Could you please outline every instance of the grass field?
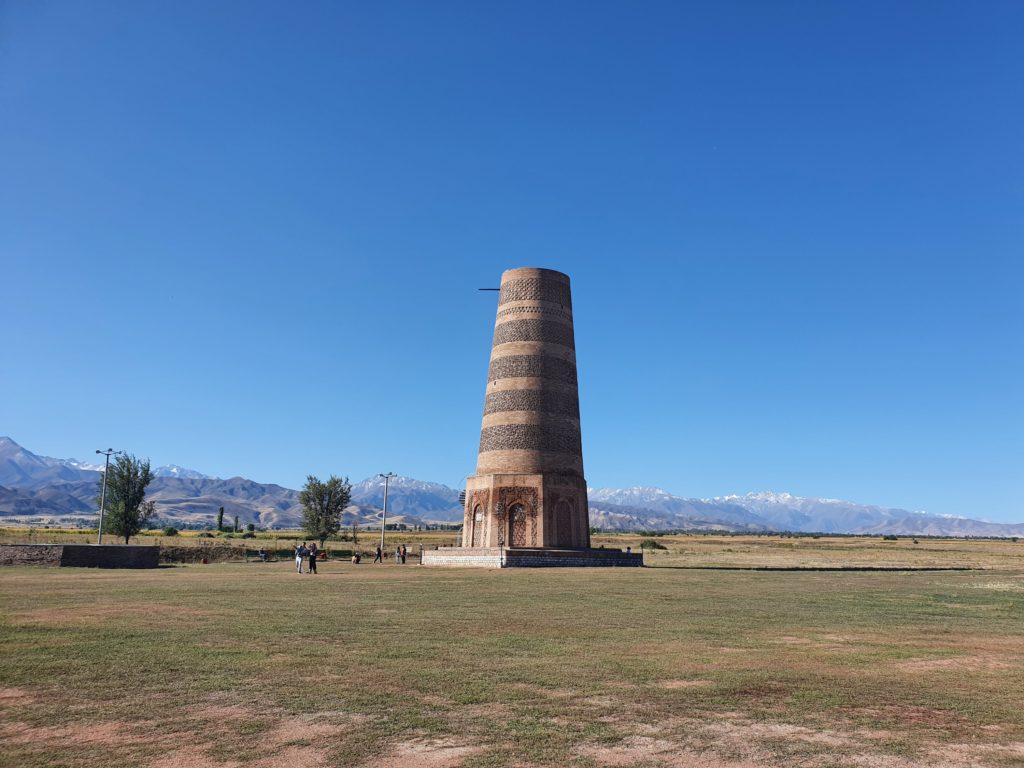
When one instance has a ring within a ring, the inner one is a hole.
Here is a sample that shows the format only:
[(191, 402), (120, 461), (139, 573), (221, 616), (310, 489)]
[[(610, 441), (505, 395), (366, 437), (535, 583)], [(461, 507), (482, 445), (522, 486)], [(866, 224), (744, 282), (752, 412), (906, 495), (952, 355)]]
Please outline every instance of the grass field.
[[(1009, 766), (1024, 765), (1024, 544), (989, 542), (881, 542), (877, 540), (800, 540), (679, 537), (645, 569), (480, 571), (327, 562), (318, 576), (297, 575), (288, 562), (166, 567), (151, 571), (4, 568), (0, 575), (0, 766), (435, 766), (661, 765), (730, 768), (753, 766)], [(700, 570), (693, 565), (977, 565), (990, 570), (962, 572), (852, 572)]]
[[(904, 537), (887, 541), (880, 537), (804, 536), (798, 537), (704, 534), (670, 534), (653, 537), (664, 549), (646, 551), (647, 562), (652, 566), (770, 568), (899, 567), (1024, 568), (1024, 542), (1005, 539), (935, 539)], [(299, 530), (259, 532), (253, 539), (217, 537), (203, 538), (200, 531), (184, 531), (173, 537), (164, 536), (158, 529), (130, 539), (132, 544), (184, 547), (227, 547), (235, 549), (241, 561), (247, 549), (252, 557), (261, 546), (286, 556), (305, 535)], [(96, 543), (96, 530), (0, 528), (0, 543)], [(392, 552), (396, 544), (405, 543), (411, 555), (417, 559), (420, 545), (426, 548), (458, 545), (461, 534), (448, 531), (395, 532), (388, 531), (385, 549)], [(593, 546), (639, 549), (648, 536), (619, 533), (592, 535)], [(372, 559), (374, 547), (379, 540), (379, 532), (360, 530), (357, 548)], [(351, 540), (327, 541), (327, 552), (350, 552), (353, 546)], [(118, 539), (107, 536), (105, 542), (120, 543)]]

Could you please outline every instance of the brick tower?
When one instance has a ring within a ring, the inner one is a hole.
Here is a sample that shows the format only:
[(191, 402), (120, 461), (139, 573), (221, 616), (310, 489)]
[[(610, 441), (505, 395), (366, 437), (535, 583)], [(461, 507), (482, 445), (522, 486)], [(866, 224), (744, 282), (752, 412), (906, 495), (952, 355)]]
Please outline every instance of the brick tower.
[(488, 375), (476, 474), (468, 478), (462, 547), (486, 547), (588, 549), (590, 544), (587, 490), (583, 468), (573, 321), (569, 277), (557, 271), (537, 268), (519, 268), (503, 272)]

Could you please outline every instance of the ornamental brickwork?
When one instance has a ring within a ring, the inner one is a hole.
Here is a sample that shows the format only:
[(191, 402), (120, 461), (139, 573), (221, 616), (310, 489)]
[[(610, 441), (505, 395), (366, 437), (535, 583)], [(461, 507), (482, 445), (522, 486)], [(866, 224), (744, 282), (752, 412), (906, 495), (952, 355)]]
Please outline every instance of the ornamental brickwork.
[(493, 339), (493, 346), (516, 341), (537, 341), (563, 345), (571, 349), (574, 348), (573, 327), (564, 323), (541, 320), (514, 320), (509, 322), (500, 323), (496, 327)]
[(529, 412), (546, 413), (568, 417), (579, 420), (578, 398), (572, 393), (553, 391), (525, 390), (500, 390), (487, 394), (485, 401), (484, 415), (505, 412)]
[(502, 379), (529, 378), (543, 378), (573, 387), (577, 387), (577, 376), (575, 364), (562, 358), (540, 354), (532, 355), (512, 355), (491, 360), (488, 377), (492, 382)]
[[(539, 270), (528, 271), (543, 272), (548, 275), (535, 278), (515, 279), (507, 279), (503, 276), (500, 290), (499, 305), (520, 301), (556, 303), (571, 310), (571, 298), (568, 277), (563, 275), (565, 282), (553, 279), (551, 275), (562, 275), (551, 270)], [(509, 270), (505, 275), (515, 272), (525, 272), (529, 270)]]

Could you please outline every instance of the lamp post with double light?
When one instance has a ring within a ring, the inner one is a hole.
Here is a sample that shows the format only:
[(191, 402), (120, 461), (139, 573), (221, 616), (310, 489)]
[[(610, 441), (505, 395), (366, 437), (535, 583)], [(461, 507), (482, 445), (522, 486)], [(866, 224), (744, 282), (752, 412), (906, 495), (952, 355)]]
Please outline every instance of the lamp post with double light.
[(105, 455), (105, 465), (101, 490), (101, 499), (99, 525), (97, 544), (102, 544), (105, 504), (105, 494), (109, 465), (109, 460), (111, 455), (121, 455), (122, 451), (116, 451), (111, 448), (104, 450), (96, 450), (97, 454)]
[(378, 474), (378, 477), (384, 479), (384, 486), (383, 509), (381, 532), (380, 545), (381, 553), (383, 558), (385, 539), (385, 532), (387, 509), (388, 488), (389, 480), (394, 477), (396, 477), (396, 473), (391, 472), (384, 474)]

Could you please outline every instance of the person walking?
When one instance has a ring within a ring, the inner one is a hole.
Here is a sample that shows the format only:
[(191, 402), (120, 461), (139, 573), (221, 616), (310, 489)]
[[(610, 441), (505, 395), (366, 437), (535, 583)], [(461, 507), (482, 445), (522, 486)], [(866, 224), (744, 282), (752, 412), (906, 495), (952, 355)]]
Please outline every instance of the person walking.
[(376, 546), (374, 563), (383, 562), (382, 557), (382, 549), (379, 544)]
[(309, 553), (304, 542), (303, 542), (297, 546), (295, 550), (295, 555), (296, 569), (298, 573), (302, 573), (303, 558)]
[(318, 548), (315, 542), (312, 542), (308, 549), (309, 561), (308, 574), (317, 574), (317, 559), (319, 552)]

